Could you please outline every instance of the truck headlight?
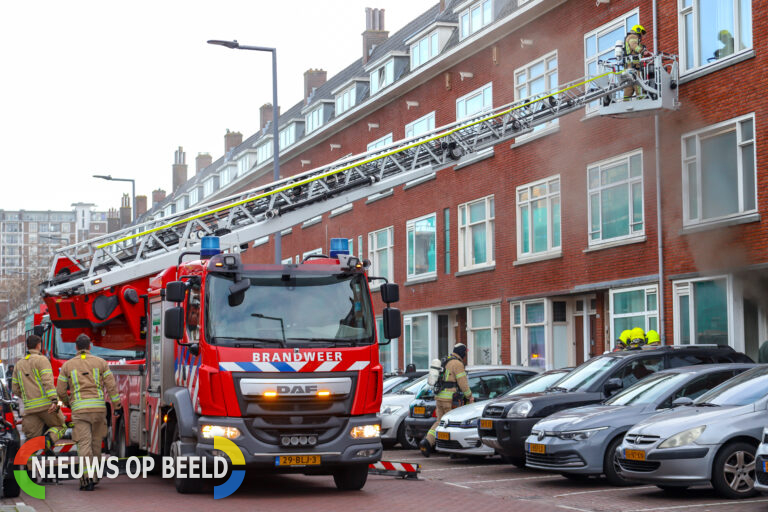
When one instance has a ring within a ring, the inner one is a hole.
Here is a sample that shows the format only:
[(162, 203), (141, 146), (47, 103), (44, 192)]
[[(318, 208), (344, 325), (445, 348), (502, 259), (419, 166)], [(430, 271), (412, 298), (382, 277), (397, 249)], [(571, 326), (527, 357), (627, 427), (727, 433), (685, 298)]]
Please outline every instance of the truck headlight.
[(367, 438), (376, 438), (380, 437), (380, 432), (381, 428), (379, 424), (368, 425), (356, 426), (351, 429), (350, 433), (351, 437), (356, 439)]
[(241, 433), (237, 427), (233, 427), (206, 424), (201, 426), (201, 434), (203, 438), (210, 439), (217, 437), (221, 437), (229, 439), (235, 439), (240, 437)]
[(524, 400), (515, 404), (509, 411), (506, 416), (508, 418), (523, 417), (527, 417), (532, 409), (532, 402), (529, 400)]
[(589, 429), (562, 432), (558, 434), (558, 437), (563, 440), (568, 440), (581, 441), (585, 440), (589, 438), (595, 433), (610, 428), (606, 426), (607, 427), (601, 427)]
[(402, 409), (402, 406), (385, 406), (387, 407), (382, 408), (380, 412), (381, 415), (391, 415), (397, 412), (401, 409)]
[(706, 424), (698, 427), (686, 430), (670, 437), (659, 445), (659, 449), (669, 448), (673, 448), (687, 445), (692, 443), (697, 440), (706, 428)]

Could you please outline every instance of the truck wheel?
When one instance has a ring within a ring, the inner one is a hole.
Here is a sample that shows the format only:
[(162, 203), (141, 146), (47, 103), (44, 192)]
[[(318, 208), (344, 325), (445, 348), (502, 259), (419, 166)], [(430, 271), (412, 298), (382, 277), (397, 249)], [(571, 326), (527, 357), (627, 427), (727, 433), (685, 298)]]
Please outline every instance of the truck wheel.
[[(1, 496), (5, 498), (15, 498), (19, 496), (21, 491), (19, 485), (16, 481), (14, 474), (9, 475), (5, 474), (2, 480), (2, 491)], [(9, 471), (13, 471), (16, 467), (11, 465), (9, 467)]]
[(397, 440), (404, 449), (418, 449), (418, 443), (413, 437), (408, 435), (404, 421), (403, 420), (398, 428), (397, 435)]
[(363, 488), (367, 480), (368, 472), (368, 464), (357, 464), (359, 465), (346, 466), (335, 470), (333, 474), (334, 482), (338, 490), (346, 491), (353, 490), (359, 490)]
[(624, 436), (623, 434), (618, 436), (609, 444), (605, 454), (604, 453), (603, 471), (608, 483), (614, 486), (627, 486), (633, 484), (621, 475), (616, 450), (622, 442)]
[(124, 420), (120, 420), (118, 426), (118, 433), (116, 442), (117, 446), (117, 458), (123, 459), (128, 457), (137, 455), (138, 451), (136, 447), (132, 445), (127, 445), (126, 436), (126, 430)]
[(740, 499), (752, 497), (760, 494), (754, 489), (755, 473), (755, 458), (756, 446), (745, 442), (736, 442), (727, 445), (720, 450), (715, 459), (712, 470), (712, 484), (718, 494), (729, 499)]
[[(179, 478), (178, 476), (174, 476), (174, 482), (177, 492), (183, 494), (188, 494), (196, 492), (200, 490), (200, 484), (197, 479), (185, 478)], [(174, 429), (173, 440), (170, 447), (170, 457), (177, 458), (181, 455), (180, 448), (181, 443), (178, 425), (174, 425)]]

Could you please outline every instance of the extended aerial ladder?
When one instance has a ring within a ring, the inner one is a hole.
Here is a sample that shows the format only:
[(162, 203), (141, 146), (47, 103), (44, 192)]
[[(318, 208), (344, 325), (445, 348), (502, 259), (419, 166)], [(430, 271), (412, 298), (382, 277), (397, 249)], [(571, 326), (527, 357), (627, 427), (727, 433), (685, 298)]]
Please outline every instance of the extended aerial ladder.
[[(55, 252), (47, 282), (43, 286), (43, 295), (73, 295), (93, 292), (135, 279), (152, 275), (178, 263), (180, 252), (198, 249), (201, 237), (211, 235), (220, 236), (222, 248), (247, 247), (248, 242), (275, 233), (349, 203), (458, 164), (479, 151), (531, 132), (537, 127), (589, 105), (595, 105), (600, 115), (621, 116), (677, 108), (678, 63), (675, 55), (657, 54), (643, 59), (639, 68), (622, 69), (620, 61), (601, 61), (602, 72), (595, 76), (588, 76), (551, 91), (503, 106), (440, 128), (426, 134), (396, 142), (386, 147), (351, 156), (321, 167), (168, 216), (138, 224), (113, 233), (61, 248)], [(639, 85), (645, 93), (642, 99), (622, 100), (621, 90)]]

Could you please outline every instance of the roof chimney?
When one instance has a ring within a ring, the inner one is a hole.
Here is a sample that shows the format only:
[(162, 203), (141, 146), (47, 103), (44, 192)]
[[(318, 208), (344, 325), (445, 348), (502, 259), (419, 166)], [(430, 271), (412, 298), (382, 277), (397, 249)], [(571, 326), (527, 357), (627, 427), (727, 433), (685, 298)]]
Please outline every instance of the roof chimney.
[(187, 181), (187, 167), (185, 159), (185, 153), (181, 145), (175, 153), (174, 159), (174, 163), (172, 167), (172, 175), (173, 193)]
[[(266, 103), (260, 107), (259, 111), (260, 115), (260, 130), (263, 130), (267, 125), (273, 118), (273, 108), (271, 103)], [(280, 114), (280, 108), (278, 105), (278, 117)]]
[(363, 39), (363, 56), (362, 60), (363, 64), (367, 64), (370, 56), (375, 47), (385, 42), (388, 38), (388, 32), (384, 30), (384, 9), (378, 9), (366, 8), (366, 30), (362, 33)]
[(147, 195), (140, 195), (135, 197), (136, 205), (136, 216), (137, 218), (147, 212)]
[(166, 192), (162, 189), (157, 189), (152, 192), (152, 207), (154, 207), (158, 204), (165, 200), (166, 196)]
[(204, 169), (212, 164), (212, 156), (208, 153), (198, 153), (196, 160), (196, 174), (200, 173)]
[(131, 221), (131, 214), (130, 197), (126, 192), (121, 199), (121, 206), (119, 211), (120, 225), (121, 228), (130, 225)]
[(309, 104), (309, 97), (313, 94), (314, 90), (324, 84), (327, 79), (327, 71), (320, 69), (310, 69), (304, 72), (304, 96), (305, 104)]
[(225, 136), (225, 153), (228, 153), (231, 149), (236, 147), (242, 143), (243, 138), (241, 132), (231, 132), (227, 129)]

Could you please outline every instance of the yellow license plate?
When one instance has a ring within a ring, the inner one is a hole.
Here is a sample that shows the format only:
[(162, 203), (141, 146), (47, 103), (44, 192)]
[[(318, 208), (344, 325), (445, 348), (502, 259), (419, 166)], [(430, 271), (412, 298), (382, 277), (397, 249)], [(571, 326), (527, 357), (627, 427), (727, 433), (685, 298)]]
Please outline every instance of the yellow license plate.
[(480, 422), (480, 427), (483, 429), (493, 429), (493, 420), (485, 419), (481, 419)]
[(413, 410), (414, 415), (424, 415), (426, 414), (426, 410), (425, 407), (421, 406), (415, 406)]
[(446, 441), (450, 440), (450, 434), (449, 432), (445, 432), (439, 431), (441, 432), (437, 432), (437, 438), (440, 440), (446, 440)]
[(296, 455), (294, 456), (282, 456), (276, 457), (276, 466), (304, 466), (321, 465), (321, 455)]
[(630, 460), (639, 461), (646, 461), (646, 454), (644, 450), (639, 450), (625, 449), (624, 455), (626, 459)]
[(545, 454), (546, 452), (546, 445), (542, 444), (534, 443), (529, 443), (528, 446), (528, 450), (530, 453)]

